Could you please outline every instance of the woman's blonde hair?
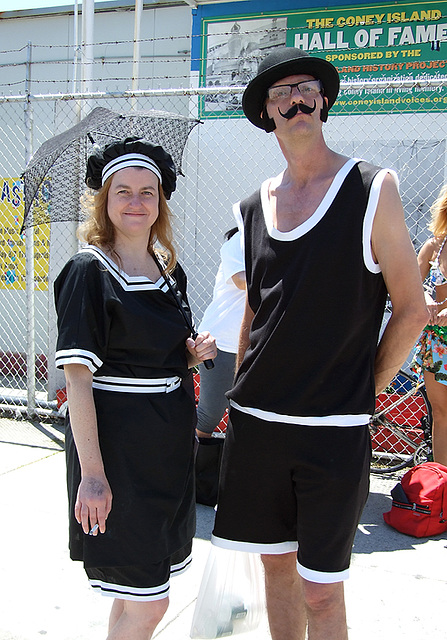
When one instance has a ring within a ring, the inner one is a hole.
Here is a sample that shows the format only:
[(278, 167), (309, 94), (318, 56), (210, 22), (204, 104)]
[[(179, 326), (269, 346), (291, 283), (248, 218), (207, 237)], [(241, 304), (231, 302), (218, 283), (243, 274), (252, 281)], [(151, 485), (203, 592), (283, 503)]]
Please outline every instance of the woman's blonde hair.
[(441, 237), (447, 235), (447, 182), (441, 190), (438, 197), (431, 207), (431, 213), (432, 215), (429, 230), (437, 237)]
[[(110, 176), (99, 191), (87, 190), (82, 199), (81, 205), (87, 216), (87, 220), (78, 227), (77, 234), (79, 239), (95, 246), (106, 248), (117, 257), (120, 263), (120, 258), (114, 248), (115, 240), (115, 229), (107, 213), (108, 194), (113, 176)], [(171, 273), (176, 265), (177, 258), (173, 240), (173, 232), (171, 222), (172, 215), (162, 188), (159, 181), (159, 215), (151, 228), (148, 245), (148, 250), (151, 255), (155, 255), (155, 245), (158, 243), (157, 252), (163, 259), (163, 265), (167, 273)]]

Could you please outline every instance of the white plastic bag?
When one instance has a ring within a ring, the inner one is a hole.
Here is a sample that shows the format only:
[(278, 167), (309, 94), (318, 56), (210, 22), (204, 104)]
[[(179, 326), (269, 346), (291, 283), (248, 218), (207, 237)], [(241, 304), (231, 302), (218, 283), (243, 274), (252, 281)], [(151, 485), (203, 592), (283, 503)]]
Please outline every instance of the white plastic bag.
[(214, 639), (253, 631), (258, 627), (265, 609), (264, 586), (264, 579), (260, 556), (256, 554), (225, 549), (212, 545), (207, 561), (199, 590), (191, 628), (190, 637), (194, 639)]

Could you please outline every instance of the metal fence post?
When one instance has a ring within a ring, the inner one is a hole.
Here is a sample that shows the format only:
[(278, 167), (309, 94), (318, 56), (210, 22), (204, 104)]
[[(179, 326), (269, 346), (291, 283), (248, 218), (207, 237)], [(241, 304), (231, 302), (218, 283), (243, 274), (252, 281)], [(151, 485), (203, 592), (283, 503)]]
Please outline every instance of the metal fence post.
[[(27, 365), (26, 369), (27, 373), (27, 414), (30, 419), (35, 415), (36, 377), (35, 328), (35, 304), (34, 281), (34, 232), (33, 227), (28, 227), (25, 232), (26, 272), (26, 291), (27, 313)], [(31, 78), (32, 44), (28, 41), (27, 53), (26, 76), (26, 97), (24, 118), (25, 124), (25, 165), (30, 160), (33, 150), (33, 109), (30, 97), (31, 93)]]

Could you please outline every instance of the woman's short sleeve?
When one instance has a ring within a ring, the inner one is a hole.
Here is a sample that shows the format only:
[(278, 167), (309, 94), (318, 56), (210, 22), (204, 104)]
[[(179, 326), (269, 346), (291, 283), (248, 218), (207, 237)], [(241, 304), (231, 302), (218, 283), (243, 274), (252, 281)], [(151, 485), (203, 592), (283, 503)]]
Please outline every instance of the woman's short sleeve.
[(85, 254), (77, 254), (65, 266), (57, 278), (54, 285), (55, 300), (58, 322), (58, 335), (56, 351), (56, 366), (61, 369), (66, 364), (82, 364), (88, 367), (91, 372), (95, 373), (102, 365), (105, 355), (109, 322), (107, 317), (104, 284), (105, 273), (98, 261)]

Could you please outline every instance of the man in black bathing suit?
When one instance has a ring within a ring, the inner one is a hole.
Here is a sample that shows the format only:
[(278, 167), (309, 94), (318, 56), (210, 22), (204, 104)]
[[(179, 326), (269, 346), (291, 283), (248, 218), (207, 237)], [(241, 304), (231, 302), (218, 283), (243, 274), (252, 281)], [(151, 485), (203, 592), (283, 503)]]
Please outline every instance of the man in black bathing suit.
[[(368, 420), (374, 409), (375, 396), (388, 384), (403, 363), (426, 321), (425, 304), (414, 251), (406, 227), (394, 172), (334, 153), (326, 144), (321, 130), (339, 91), (339, 74), (332, 64), (294, 48), (280, 48), (262, 60), (256, 77), (248, 84), (243, 97), (244, 114), (255, 126), (275, 134), (286, 161), (286, 171), (262, 184), (261, 189), (239, 204), (238, 222), (244, 234), (247, 286), (247, 304), (240, 337), (239, 366), (230, 396), (230, 425), (227, 434), (213, 544), (260, 553), (264, 562), (269, 623), (273, 640), (304, 640), (307, 627), (309, 640), (347, 639), (343, 584), (348, 575), (353, 538), (369, 489), (370, 446)], [(387, 292), (390, 296), (394, 312), (378, 345), (379, 334)]]

